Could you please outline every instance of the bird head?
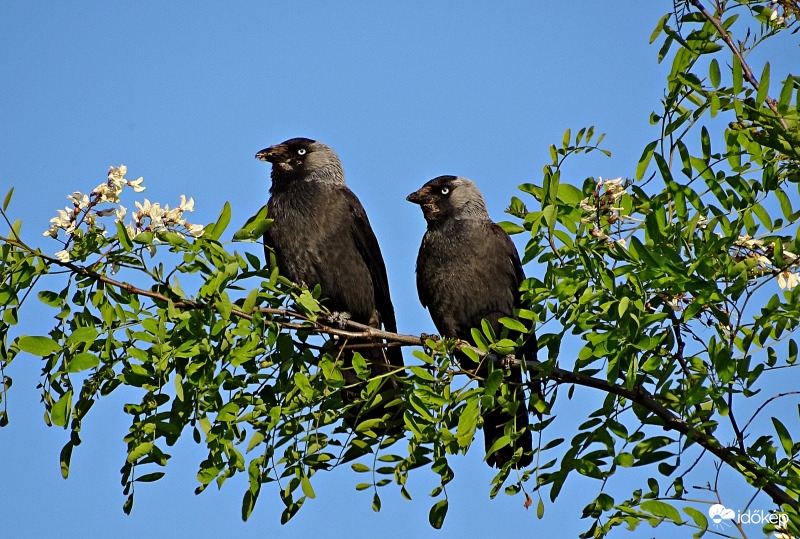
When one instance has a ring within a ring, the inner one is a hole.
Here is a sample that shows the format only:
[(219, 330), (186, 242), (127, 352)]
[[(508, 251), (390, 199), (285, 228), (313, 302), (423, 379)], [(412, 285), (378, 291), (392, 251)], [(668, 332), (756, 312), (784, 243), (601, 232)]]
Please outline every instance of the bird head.
[(255, 154), (256, 159), (272, 163), (273, 167), (272, 176), (274, 182), (297, 180), (320, 181), (344, 184), (344, 175), (341, 163), (335, 152), (328, 146), (320, 142), (305, 138), (294, 138), (264, 149)]
[(428, 223), (435, 223), (450, 219), (489, 219), (488, 212), (482, 195), (475, 184), (470, 180), (462, 177), (450, 176), (440, 176), (428, 182), (421, 188), (408, 196), (407, 200), (415, 204), (419, 204)]

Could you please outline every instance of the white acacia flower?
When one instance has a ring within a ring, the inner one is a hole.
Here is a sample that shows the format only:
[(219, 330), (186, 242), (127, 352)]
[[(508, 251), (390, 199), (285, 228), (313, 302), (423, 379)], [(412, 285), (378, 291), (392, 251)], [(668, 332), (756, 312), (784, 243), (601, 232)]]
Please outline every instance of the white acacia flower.
[(58, 233), (59, 227), (55, 225), (50, 225), (48, 230), (47, 230), (41, 235), (45, 236), (49, 236), (55, 239), (56, 238), (58, 237)]
[(748, 249), (755, 250), (763, 248), (764, 244), (763, 240), (755, 239), (748, 235), (747, 235), (737, 237), (737, 245)]
[(142, 185), (141, 185), (143, 181), (143, 177), (140, 177), (136, 180), (130, 180), (127, 182), (128, 186), (132, 187), (136, 193), (141, 192), (145, 190), (146, 188)]
[(70, 261), (70, 257), (68, 251), (64, 250), (62, 250), (58, 252), (53, 255), (61, 261), (66, 263)]
[(763, 255), (760, 255), (756, 257), (759, 267), (764, 268), (768, 268), (772, 263), (770, 259)]
[(131, 224), (127, 224), (125, 227), (126, 231), (127, 234), (130, 239), (133, 239), (139, 232), (135, 226)]
[(96, 212), (96, 215), (100, 217), (104, 217), (108, 216), (113, 215), (118, 212), (116, 208), (110, 208), (106, 209), (100, 210)]
[(74, 206), (78, 207), (80, 209), (84, 209), (89, 206), (90, 200), (88, 195), (76, 191), (72, 195), (68, 195), (67, 198), (72, 201)]
[(179, 208), (183, 211), (190, 212), (194, 212), (194, 201), (192, 197), (190, 197), (187, 202), (185, 194), (180, 196), (181, 202)]
[(143, 204), (135, 200), (135, 205), (138, 211), (140, 217), (148, 216), (150, 212), (151, 206), (149, 199), (145, 199)]
[(74, 215), (73, 210), (67, 207), (67, 211), (63, 210), (57, 210), (58, 216), (51, 219), (50, 222), (53, 223), (56, 227), (65, 229), (71, 224), (74, 219)]
[(119, 195), (121, 192), (121, 188), (118, 188), (107, 183), (104, 183), (97, 186), (92, 192), (92, 194), (98, 197), (98, 203), (107, 203), (105, 202), (115, 203), (119, 203)]
[(791, 290), (799, 284), (800, 284), (800, 277), (795, 273), (787, 271), (783, 271), (778, 274), (778, 284), (781, 289)]
[(197, 224), (187, 224), (186, 227), (188, 234), (194, 237), (199, 237), (203, 235), (204, 231), (204, 226)]
[(169, 209), (168, 204), (165, 208), (166, 213), (164, 217), (165, 221), (172, 222), (181, 225), (185, 223), (185, 220), (181, 219), (183, 211), (179, 208)]
[(116, 220), (121, 222), (125, 219), (127, 211), (126, 207), (119, 205), (119, 209), (115, 209), (116, 219)]
[(113, 185), (116, 188), (121, 189), (128, 181), (124, 178), (127, 172), (127, 168), (125, 165), (121, 165), (118, 167), (113, 167), (113, 166), (109, 168), (108, 178), (109, 184)]

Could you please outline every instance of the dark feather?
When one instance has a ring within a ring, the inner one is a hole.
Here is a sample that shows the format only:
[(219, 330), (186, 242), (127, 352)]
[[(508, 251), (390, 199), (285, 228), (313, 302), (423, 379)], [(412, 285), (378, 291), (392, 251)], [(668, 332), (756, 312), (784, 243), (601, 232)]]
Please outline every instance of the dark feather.
[[(497, 225), (491, 221), (480, 193), (471, 181), (453, 176), (443, 176), (432, 180), (407, 199), (421, 205), (428, 224), (417, 259), (417, 285), (421, 303), (428, 308), (435, 325), (442, 336), (472, 342), (472, 328), (480, 328), (482, 320), (486, 320), (498, 337), (504, 329), (498, 320), (504, 317), (515, 318), (514, 309), (520, 307), (519, 288), (525, 277), (517, 251), (509, 236)], [(521, 448), (523, 453), (517, 464), (525, 467), (532, 462), (532, 440), (521, 371), (518, 367), (509, 369), (504, 378), (512, 401), (517, 404), (516, 413), (512, 415), (498, 407), (483, 411), (485, 446), (487, 453), (509, 426), (521, 436), (514, 442), (495, 451), (486, 458), (491, 466), (501, 467)], [(457, 354), (463, 368), (475, 372), (481, 386), (493, 367), (484, 362), (477, 366), (464, 354)], [(534, 360), (536, 355), (535, 336), (531, 334), (517, 353), (523, 359)], [(517, 335), (508, 335), (513, 340)]]

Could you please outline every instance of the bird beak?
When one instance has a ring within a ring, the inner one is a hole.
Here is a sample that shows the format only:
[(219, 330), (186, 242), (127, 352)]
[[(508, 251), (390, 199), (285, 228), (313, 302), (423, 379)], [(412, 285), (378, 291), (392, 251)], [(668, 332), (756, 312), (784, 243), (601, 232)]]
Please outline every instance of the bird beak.
[(289, 161), (289, 156), (285, 147), (281, 145), (275, 145), (259, 151), (254, 158), (264, 161), (274, 163)]
[(422, 205), (426, 199), (426, 197), (422, 189), (419, 190), (414, 192), (407, 196), (406, 200), (413, 203)]

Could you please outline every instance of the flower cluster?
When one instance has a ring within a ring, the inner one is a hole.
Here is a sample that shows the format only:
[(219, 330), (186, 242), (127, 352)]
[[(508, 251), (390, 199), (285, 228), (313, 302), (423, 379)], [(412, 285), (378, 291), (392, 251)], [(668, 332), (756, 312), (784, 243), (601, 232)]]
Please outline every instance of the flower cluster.
[[(73, 204), (62, 210), (57, 210), (58, 215), (50, 220), (51, 224), (43, 235), (57, 239), (59, 232), (63, 230), (66, 236), (65, 249), (54, 255), (60, 260), (67, 263), (70, 259), (68, 246), (76, 230), (84, 223), (90, 229), (95, 228), (104, 235), (108, 234), (105, 226), (97, 224), (98, 217), (116, 215), (115, 221), (123, 224), (129, 237), (132, 238), (144, 231), (154, 232), (162, 230), (173, 231), (182, 236), (185, 233), (196, 238), (203, 234), (205, 228), (201, 225), (187, 223), (183, 216), (184, 212), (194, 212), (194, 202), (192, 198), (186, 199), (185, 195), (181, 195), (181, 204), (171, 210), (168, 204), (162, 208), (159, 203), (151, 203), (146, 198), (143, 204), (135, 202), (137, 211), (132, 214), (132, 223), (124, 224), (127, 209), (120, 204), (120, 195), (125, 187), (130, 187), (137, 193), (145, 190), (142, 176), (136, 180), (126, 180), (127, 166), (121, 165), (117, 167), (110, 167), (107, 181), (97, 186), (88, 195), (80, 192), (75, 192), (67, 197)], [(104, 203), (118, 204), (117, 208), (110, 208), (95, 210), (96, 206)], [(151, 255), (154, 249), (150, 246)]]
[(610, 223), (612, 223), (621, 218), (629, 218), (618, 214), (623, 209), (615, 206), (623, 196), (628, 193), (626, 189), (630, 182), (622, 177), (604, 180), (599, 176), (592, 196), (583, 199), (580, 203), (580, 208), (589, 215), (581, 220), (586, 223), (596, 222), (601, 215), (608, 218)]
[[(605, 179), (599, 176), (593, 194), (580, 202), (579, 206), (588, 215), (580, 220), (585, 223), (594, 223), (595, 227), (590, 233), (594, 236), (609, 243), (614, 243), (609, 236), (603, 229), (600, 222), (602, 218), (609, 226), (619, 221), (636, 221), (632, 217), (620, 214), (624, 208), (616, 207), (621, 198), (627, 194), (627, 187), (631, 181), (621, 177), (614, 179)], [(626, 241), (623, 237), (615, 241), (621, 247), (626, 248)]]
[(788, 262), (788, 266), (784, 267), (777, 267), (785, 264), (778, 264), (777, 266), (771, 257), (774, 257), (774, 243), (765, 244), (764, 240), (753, 238), (748, 235), (738, 237), (734, 245), (738, 252), (739, 258), (744, 257), (754, 258), (758, 262), (758, 267), (777, 275), (778, 286), (782, 289), (791, 290), (800, 284), (800, 276), (796, 273), (789, 270), (795, 268), (800, 264), (800, 256), (788, 251), (782, 251), (784, 261)]
[[(132, 223), (125, 225), (128, 235), (131, 239), (143, 231), (155, 232), (162, 230), (172, 230), (183, 236), (180, 231), (176, 231), (176, 227), (182, 227), (186, 234), (195, 237), (201, 236), (205, 230), (202, 225), (188, 223), (183, 216), (183, 212), (194, 212), (194, 202), (193, 198), (186, 199), (185, 195), (181, 195), (181, 201), (178, 207), (171, 209), (168, 204), (162, 208), (159, 203), (152, 203), (146, 198), (143, 204), (135, 201), (136, 211), (132, 213)], [(116, 213), (116, 221), (123, 222), (127, 212), (125, 206), (120, 206)]]

